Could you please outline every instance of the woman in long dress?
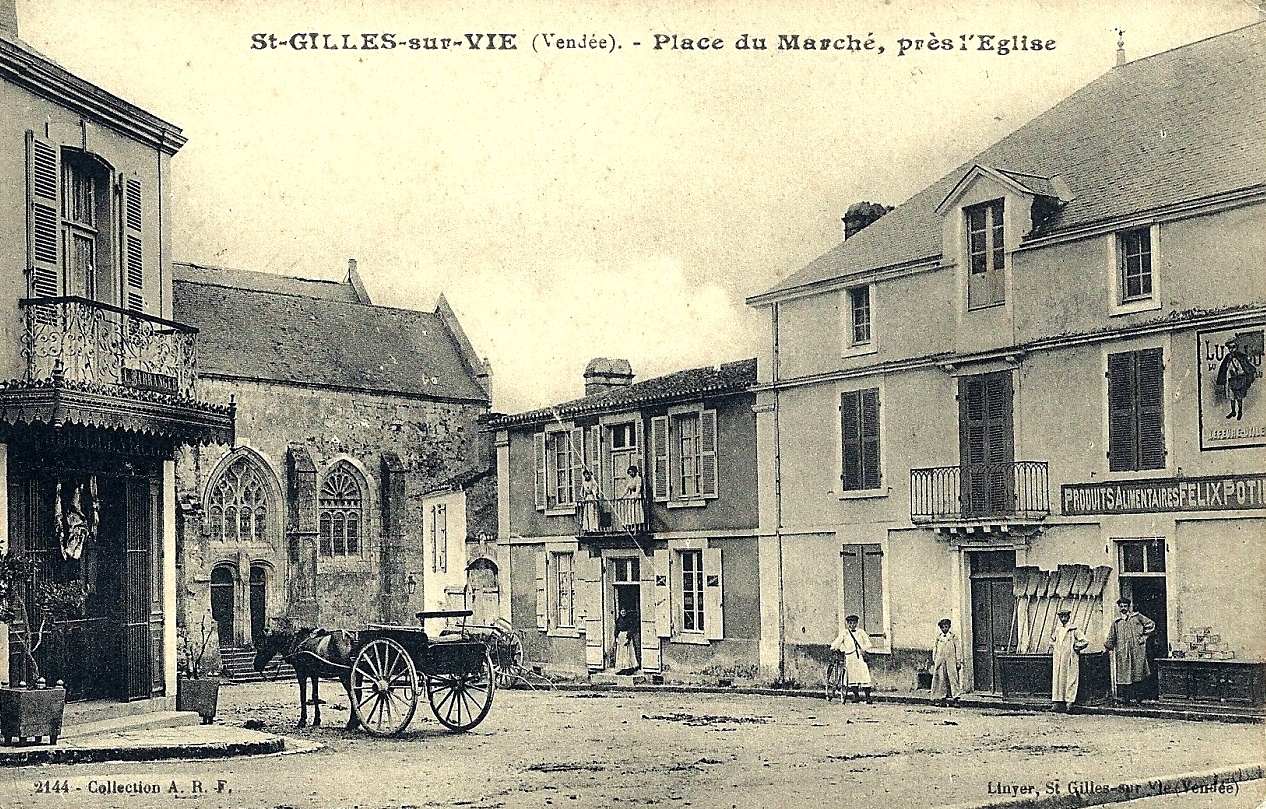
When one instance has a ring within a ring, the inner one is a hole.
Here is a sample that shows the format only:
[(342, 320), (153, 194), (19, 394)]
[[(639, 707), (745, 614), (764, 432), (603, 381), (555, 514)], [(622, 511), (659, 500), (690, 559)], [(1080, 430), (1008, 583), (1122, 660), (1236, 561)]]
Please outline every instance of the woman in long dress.
[(636, 465), (630, 465), (627, 470), (626, 483), (621, 496), (622, 505), (620, 515), (625, 524), (629, 526), (641, 526), (645, 524), (643, 479)]
[(583, 478), (580, 491), (581, 525), (583, 531), (588, 532), (599, 530), (599, 508), (597, 484), (590, 471), (586, 468), (583, 472)]
[(864, 655), (872, 649), (868, 633), (858, 630), (859, 616), (850, 614), (846, 619), (846, 626), (832, 643), (830, 648), (843, 655), (845, 663), (845, 676), (848, 688), (852, 693), (854, 702), (861, 702), (859, 691), (864, 692), (867, 704), (873, 703), (871, 674)]
[(636, 616), (631, 614), (628, 610), (621, 608), (616, 620), (616, 653), (615, 666), (617, 674), (628, 674), (637, 670), (640, 666), (634, 641), (638, 621)]

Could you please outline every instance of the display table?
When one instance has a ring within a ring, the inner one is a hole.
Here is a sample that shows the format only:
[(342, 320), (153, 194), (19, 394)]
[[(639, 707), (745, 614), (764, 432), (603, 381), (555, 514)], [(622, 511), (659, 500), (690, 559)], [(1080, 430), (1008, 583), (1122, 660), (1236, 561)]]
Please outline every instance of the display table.
[[(1035, 698), (1050, 699), (1053, 671), (1052, 654), (1016, 654), (998, 654), (1001, 693), (1004, 698)], [(1110, 693), (1110, 677), (1106, 652), (1079, 654), (1079, 674), (1078, 703), (1108, 697)]]
[(1162, 700), (1222, 703), (1256, 707), (1266, 705), (1266, 661), (1248, 660), (1217, 660), (1194, 658), (1163, 658), (1155, 661), (1159, 680), (1159, 695)]

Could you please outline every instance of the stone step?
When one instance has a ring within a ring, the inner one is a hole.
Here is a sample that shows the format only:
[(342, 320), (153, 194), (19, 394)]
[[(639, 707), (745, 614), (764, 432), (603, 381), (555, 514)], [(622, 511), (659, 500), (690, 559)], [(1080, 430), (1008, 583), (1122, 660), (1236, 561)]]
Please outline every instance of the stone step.
[(87, 722), (80, 722), (70, 725), (64, 725), (61, 738), (81, 738), (110, 733), (117, 733), (162, 728), (172, 728), (200, 724), (200, 718), (197, 713), (186, 711), (154, 711), (146, 713), (136, 714)]

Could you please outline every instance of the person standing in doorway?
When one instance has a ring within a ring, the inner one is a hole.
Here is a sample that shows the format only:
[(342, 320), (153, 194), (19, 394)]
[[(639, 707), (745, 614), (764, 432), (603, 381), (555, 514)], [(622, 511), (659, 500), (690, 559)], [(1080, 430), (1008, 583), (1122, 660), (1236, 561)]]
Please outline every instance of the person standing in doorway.
[(1079, 683), (1079, 662), (1080, 654), (1089, 644), (1082, 631), (1070, 622), (1071, 610), (1061, 608), (1057, 613), (1059, 622), (1051, 636), (1053, 663), (1052, 694), (1053, 710), (1064, 712), (1071, 711), (1076, 700)]
[(630, 674), (636, 671), (640, 666), (634, 641), (634, 637), (637, 630), (638, 617), (625, 608), (621, 608), (616, 619), (616, 658), (615, 665), (617, 674)]
[(953, 624), (948, 617), (938, 622), (939, 632), (934, 642), (931, 667), (933, 675), (932, 695), (940, 700), (942, 705), (947, 704), (947, 700), (957, 705), (961, 694), (961, 672), (963, 665), (961, 646), (958, 638), (951, 628)]
[[(872, 649), (868, 633), (858, 630), (859, 616), (850, 614), (846, 619), (846, 626), (832, 643), (830, 648), (842, 655), (844, 659), (846, 686), (851, 692), (855, 703), (862, 700), (859, 692), (864, 692), (867, 704), (873, 704), (871, 674), (864, 654)], [(841, 701), (846, 702), (848, 697), (844, 696)]]
[(1139, 701), (1139, 685), (1151, 675), (1150, 665), (1147, 656), (1147, 642), (1157, 627), (1153, 621), (1132, 609), (1132, 601), (1122, 596), (1117, 602), (1119, 614), (1110, 627), (1103, 647), (1112, 653), (1113, 675), (1118, 697), (1123, 705)]

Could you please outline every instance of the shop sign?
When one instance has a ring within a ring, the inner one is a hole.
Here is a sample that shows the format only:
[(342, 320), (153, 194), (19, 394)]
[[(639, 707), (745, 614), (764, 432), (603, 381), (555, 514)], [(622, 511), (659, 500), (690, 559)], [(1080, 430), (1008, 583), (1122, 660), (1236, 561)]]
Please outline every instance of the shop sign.
[(1115, 514), (1256, 509), (1266, 509), (1266, 474), (1251, 474), (1093, 483), (1062, 485), (1061, 513), (1065, 515)]
[(1200, 446), (1203, 450), (1266, 445), (1266, 382), (1262, 382), (1265, 326), (1250, 326), (1198, 333), (1198, 375), (1200, 423)]

